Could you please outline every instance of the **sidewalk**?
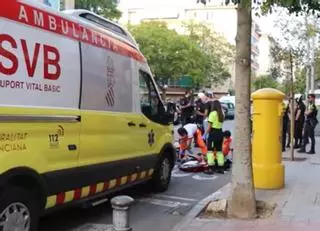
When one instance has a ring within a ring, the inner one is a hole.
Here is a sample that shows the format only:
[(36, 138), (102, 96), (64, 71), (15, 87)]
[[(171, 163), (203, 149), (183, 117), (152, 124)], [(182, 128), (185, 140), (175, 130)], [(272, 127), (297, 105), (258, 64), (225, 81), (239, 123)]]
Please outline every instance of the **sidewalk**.
[[(317, 138), (316, 155), (312, 155), (300, 154), (296, 152), (295, 157), (303, 157), (308, 158), (304, 161), (282, 161), (285, 165), (285, 188), (281, 190), (256, 190), (256, 199), (278, 204), (272, 216), (266, 219), (258, 219), (250, 221), (234, 220), (230, 219), (226, 220), (220, 219), (206, 219), (194, 218), (198, 214), (207, 202), (213, 199), (227, 198), (229, 194), (230, 185), (227, 185), (203, 201), (179, 224), (172, 231), (211, 231), (215, 230), (224, 231), (248, 231), (252, 230), (259, 231), (316, 231), (320, 229), (320, 144), (320, 138)], [(283, 153), (283, 157), (291, 157), (289, 152)]]

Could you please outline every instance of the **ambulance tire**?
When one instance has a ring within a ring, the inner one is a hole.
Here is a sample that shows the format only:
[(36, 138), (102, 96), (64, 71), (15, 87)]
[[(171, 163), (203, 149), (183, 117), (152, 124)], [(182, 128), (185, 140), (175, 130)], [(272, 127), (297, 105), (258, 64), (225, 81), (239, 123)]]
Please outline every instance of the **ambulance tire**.
[(155, 170), (152, 178), (150, 182), (151, 184), (152, 190), (156, 192), (163, 192), (167, 190), (169, 186), (171, 180), (171, 176), (172, 166), (173, 166), (172, 159), (168, 157), (170, 156), (164, 155), (163, 155), (160, 160)]
[(40, 207), (36, 200), (36, 199), (30, 191), (20, 187), (12, 186), (7, 186), (1, 194), (0, 199), (0, 216), (7, 208), (10, 212), (9, 206), (17, 205), (21, 205), (18, 207), (20, 212), (21, 211), (23, 207), (26, 212), (22, 213), (22, 211), (21, 214), (25, 215), (25, 217), (28, 212), (30, 217), (29, 230), (27, 231), (37, 231), (38, 229), (38, 225), (40, 213)]

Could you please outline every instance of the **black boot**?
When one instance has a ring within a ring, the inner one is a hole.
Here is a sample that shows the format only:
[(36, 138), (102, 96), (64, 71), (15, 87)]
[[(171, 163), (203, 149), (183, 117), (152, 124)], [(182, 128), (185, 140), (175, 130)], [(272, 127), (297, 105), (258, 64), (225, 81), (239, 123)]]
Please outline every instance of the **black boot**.
[(312, 145), (310, 151), (306, 153), (311, 155), (315, 154), (315, 147), (316, 146)]
[(298, 140), (296, 139), (294, 147), (294, 149), (296, 149), (300, 148), (300, 145), (298, 144)]
[(204, 173), (209, 175), (213, 175), (214, 173), (214, 166), (208, 166), (207, 169), (204, 170)]
[(304, 147), (302, 147), (296, 152), (301, 153), (306, 153), (306, 148)]
[(222, 166), (217, 166), (216, 171), (216, 172), (220, 174), (224, 174), (224, 167)]

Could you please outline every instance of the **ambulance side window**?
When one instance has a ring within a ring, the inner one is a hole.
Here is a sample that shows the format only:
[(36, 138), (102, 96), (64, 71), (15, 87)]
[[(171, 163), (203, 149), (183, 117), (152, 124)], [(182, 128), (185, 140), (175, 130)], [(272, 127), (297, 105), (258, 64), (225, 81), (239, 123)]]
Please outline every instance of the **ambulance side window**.
[(149, 74), (146, 73), (142, 71), (139, 72), (140, 92), (140, 100), (141, 112), (147, 117), (151, 120), (155, 121), (156, 122), (161, 122), (160, 117), (164, 110), (162, 110), (162, 104), (160, 100), (156, 89)]

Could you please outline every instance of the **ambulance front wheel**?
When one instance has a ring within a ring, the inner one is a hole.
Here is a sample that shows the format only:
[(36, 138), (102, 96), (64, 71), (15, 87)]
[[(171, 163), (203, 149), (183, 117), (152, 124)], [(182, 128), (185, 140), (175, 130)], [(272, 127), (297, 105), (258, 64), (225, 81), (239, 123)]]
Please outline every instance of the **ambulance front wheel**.
[(19, 230), (20, 231), (36, 231), (38, 226), (39, 216), (39, 206), (31, 192), (23, 188), (12, 186), (7, 186), (1, 194), (0, 199), (0, 230), (5, 231)]
[(166, 155), (162, 156), (156, 169), (155, 170), (151, 181), (152, 189), (157, 192), (163, 192), (167, 190), (171, 180), (171, 175), (173, 163), (172, 164), (172, 159), (170, 158)]

